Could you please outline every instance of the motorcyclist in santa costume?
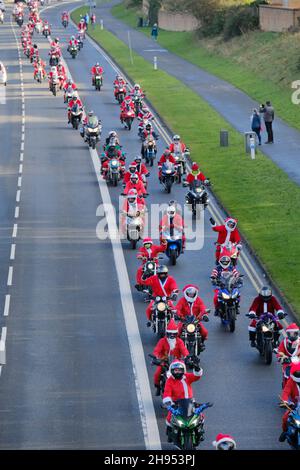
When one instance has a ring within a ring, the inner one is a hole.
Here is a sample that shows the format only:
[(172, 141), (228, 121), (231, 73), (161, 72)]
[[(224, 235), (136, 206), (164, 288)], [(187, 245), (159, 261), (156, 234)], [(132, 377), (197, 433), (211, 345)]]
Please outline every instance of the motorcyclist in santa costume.
[(241, 238), (239, 233), (237, 229), (237, 219), (226, 217), (224, 225), (217, 226), (215, 221), (211, 216), (210, 222), (214, 231), (218, 233), (218, 238), (216, 244), (217, 245), (216, 252), (216, 261), (218, 261), (220, 256), (221, 246), (219, 245), (226, 244), (229, 242), (237, 244), (237, 247), (240, 251), (242, 247), (241, 244)]
[(171, 226), (172, 226), (176, 229), (182, 231), (182, 252), (185, 248), (186, 238), (184, 231), (185, 225), (184, 226), (184, 221), (181, 215), (176, 210), (176, 206), (174, 205), (170, 205), (167, 209), (167, 213), (163, 215), (159, 225), (160, 237), (161, 240), (163, 237), (163, 233), (166, 229), (167, 230), (169, 231)]
[[(158, 342), (154, 349), (153, 354), (156, 358), (167, 361), (171, 356), (175, 361), (175, 359), (182, 360), (189, 356), (189, 352), (184, 343), (180, 338), (178, 334), (178, 327), (173, 319), (171, 319), (167, 326), (166, 331), (165, 337), (161, 338)], [(154, 375), (154, 384), (156, 388), (156, 396), (159, 396), (161, 392), (160, 385), (160, 381), (162, 370), (162, 366), (158, 365)]]
[[(173, 404), (176, 401), (182, 399), (193, 399), (193, 393), (192, 384), (200, 379), (203, 374), (203, 370), (201, 369), (199, 365), (195, 365), (192, 373), (187, 373), (185, 363), (182, 361), (173, 361), (170, 366), (169, 371), (169, 377), (166, 382), (164, 391), (163, 396), (163, 403), (166, 407)], [(167, 419), (166, 418), (168, 441), (171, 442), (172, 440), (170, 435), (171, 427), (171, 412), (168, 412)]]
[[(144, 284), (143, 280), (142, 282), (143, 267), (147, 261), (151, 260), (158, 257), (158, 254), (163, 252), (166, 250), (167, 244), (165, 240), (162, 240), (162, 243), (159, 245), (154, 245), (152, 238), (144, 238), (143, 243), (142, 241), (143, 246), (139, 248), (138, 253), (136, 257), (142, 261), (142, 265), (138, 269), (136, 275), (136, 282), (137, 282), (136, 286), (137, 290), (141, 290), (141, 289)], [(155, 260), (156, 265), (158, 265), (158, 259)]]
[(176, 306), (177, 311), (177, 315), (181, 320), (178, 326), (180, 337), (182, 330), (183, 322), (188, 315), (194, 315), (199, 321), (199, 328), (203, 343), (208, 337), (208, 332), (201, 322), (202, 321), (208, 321), (207, 309), (202, 299), (198, 295), (199, 291), (198, 287), (192, 284), (187, 284), (182, 290), (184, 296), (178, 302)]
[(129, 181), (126, 185), (123, 194), (126, 195), (130, 189), (136, 189), (138, 196), (142, 196), (143, 197), (147, 195), (147, 192), (142, 182), (139, 178), (139, 174), (135, 173), (130, 176), (130, 180)]
[(295, 359), (300, 361), (300, 331), (298, 325), (295, 323), (291, 323), (293, 324), (288, 325), (285, 331), (286, 332), (286, 336), (281, 342), (278, 348), (277, 356), (278, 360), (282, 365), (283, 381), (283, 387), (284, 387), (290, 375), (291, 366)]
[(190, 186), (196, 180), (200, 180), (201, 182), (206, 184), (209, 181), (201, 171), (198, 164), (194, 162), (192, 165), (191, 170), (191, 172), (187, 175), (186, 180), (186, 181)]
[(236, 443), (232, 436), (228, 434), (223, 434), (219, 433), (216, 437), (212, 444), (216, 449), (217, 450), (232, 450), (236, 449)]
[[(281, 398), (283, 402), (282, 406), (291, 402), (296, 405), (300, 398), (300, 363), (296, 364), (293, 364), (291, 368), (290, 375), (282, 392)], [(279, 442), (284, 442), (286, 438), (287, 426), (288, 417), (290, 412), (288, 409), (283, 416), (282, 421), (282, 432), (279, 438)]]
[[(168, 301), (169, 306), (173, 309), (175, 308), (171, 300), (176, 300), (177, 295), (178, 291), (178, 287), (176, 282), (174, 278), (168, 274), (168, 267), (164, 265), (158, 267), (157, 274), (144, 279), (142, 275), (142, 281), (144, 285), (151, 286), (152, 290), (152, 295), (155, 299), (156, 296), (171, 298)], [(151, 327), (151, 322), (150, 322), (153, 304), (154, 304), (154, 300), (152, 300), (146, 310), (146, 314), (148, 321), (147, 326)]]
[[(256, 331), (257, 319), (253, 316), (259, 317), (266, 313), (270, 313), (278, 317), (279, 321), (283, 319), (285, 315), (283, 310), (277, 299), (272, 294), (272, 289), (268, 286), (263, 286), (259, 294), (253, 301), (250, 307), (249, 312), (247, 315), (251, 320), (250, 324), (248, 328), (249, 334), (249, 338), (251, 347), (256, 347)], [(283, 329), (283, 325), (277, 320), (277, 331), (275, 331), (275, 341), (278, 341), (280, 335), (280, 331)]]
[(161, 182), (161, 178), (162, 168), (163, 164), (167, 162), (174, 163), (172, 164), (176, 165), (176, 160), (174, 156), (173, 156), (168, 148), (166, 148), (161, 156), (159, 161), (158, 162), (158, 166), (159, 172), (158, 177), (159, 175), (159, 179)]

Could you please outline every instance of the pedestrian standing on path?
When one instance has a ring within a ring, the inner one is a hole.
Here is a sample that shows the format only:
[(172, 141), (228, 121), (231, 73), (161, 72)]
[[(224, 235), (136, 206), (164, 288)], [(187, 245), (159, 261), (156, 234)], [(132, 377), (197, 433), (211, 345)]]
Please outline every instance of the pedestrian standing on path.
[(255, 108), (251, 117), (251, 130), (255, 132), (258, 138), (259, 145), (261, 145), (261, 133), (260, 135), (261, 129), (261, 119), (259, 114), (256, 108)]
[(96, 20), (96, 15), (93, 13), (91, 16), (91, 24), (94, 30), (95, 26)]
[(158, 33), (158, 27), (157, 23), (154, 23), (152, 27), (151, 35), (154, 39), (155, 40), (157, 41)]
[(266, 104), (263, 109), (262, 109), (264, 113), (263, 115), (267, 133), (268, 135), (268, 139), (266, 143), (265, 141), (266, 144), (273, 143), (274, 143), (272, 124), (274, 120), (274, 109), (270, 101), (266, 101)]
[(89, 20), (89, 16), (87, 12), (84, 17), (84, 20), (86, 25), (86, 29), (88, 29)]

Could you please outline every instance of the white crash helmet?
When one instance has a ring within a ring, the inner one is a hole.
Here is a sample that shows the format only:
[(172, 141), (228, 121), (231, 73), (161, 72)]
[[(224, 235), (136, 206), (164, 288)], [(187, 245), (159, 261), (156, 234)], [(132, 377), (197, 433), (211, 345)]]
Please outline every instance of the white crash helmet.
[(167, 212), (168, 216), (173, 217), (174, 217), (176, 213), (176, 209), (175, 206), (170, 206), (167, 208)]
[(173, 138), (174, 143), (175, 142), (179, 142), (180, 140), (180, 135), (174, 135)]
[(188, 285), (183, 288), (183, 290), (184, 296), (188, 303), (194, 303), (198, 295), (199, 290), (198, 289), (196, 286), (192, 285)]

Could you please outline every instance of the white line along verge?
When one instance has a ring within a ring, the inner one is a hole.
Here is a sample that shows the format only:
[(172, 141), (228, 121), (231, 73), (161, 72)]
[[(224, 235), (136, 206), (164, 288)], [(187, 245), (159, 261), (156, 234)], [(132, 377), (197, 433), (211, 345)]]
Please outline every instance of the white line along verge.
[[(151, 391), (141, 338), (132, 296), (128, 273), (121, 242), (118, 235), (118, 230), (115, 216), (112, 217), (107, 208), (112, 206), (110, 195), (105, 181), (100, 176), (101, 166), (97, 150), (89, 149), (98, 182), (99, 187), (102, 200), (106, 213), (106, 217), (118, 279), (124, 320), (130, 351), (136, 390), (145, 444), (147, 450), (161, 450), (161, 443), (152, 397)], [(69, 77), (72, 78), (66, 62), (63, 60), (64, 65)], [(51, 43), (51, 36), (47, 38)]]

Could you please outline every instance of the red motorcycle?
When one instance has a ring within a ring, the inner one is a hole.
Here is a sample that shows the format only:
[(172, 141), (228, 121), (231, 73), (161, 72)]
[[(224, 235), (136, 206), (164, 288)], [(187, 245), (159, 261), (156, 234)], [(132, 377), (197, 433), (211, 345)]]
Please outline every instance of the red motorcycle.
[(122, 110), (121, 117), (121, 122), (125, 123), (125, 128), (128, 128), (128, 130), (131, 130), (132, 124), (134, 120), (135, 116), (135, 112), (134, 111), (130, 106), (126, 106), (126, 110)]
[(115, 98), (119, 103), (120, 104), (122, 103), (124, 99), (127, 94), (126, 86), (124, 85), (122, 86), (115, 86)]

